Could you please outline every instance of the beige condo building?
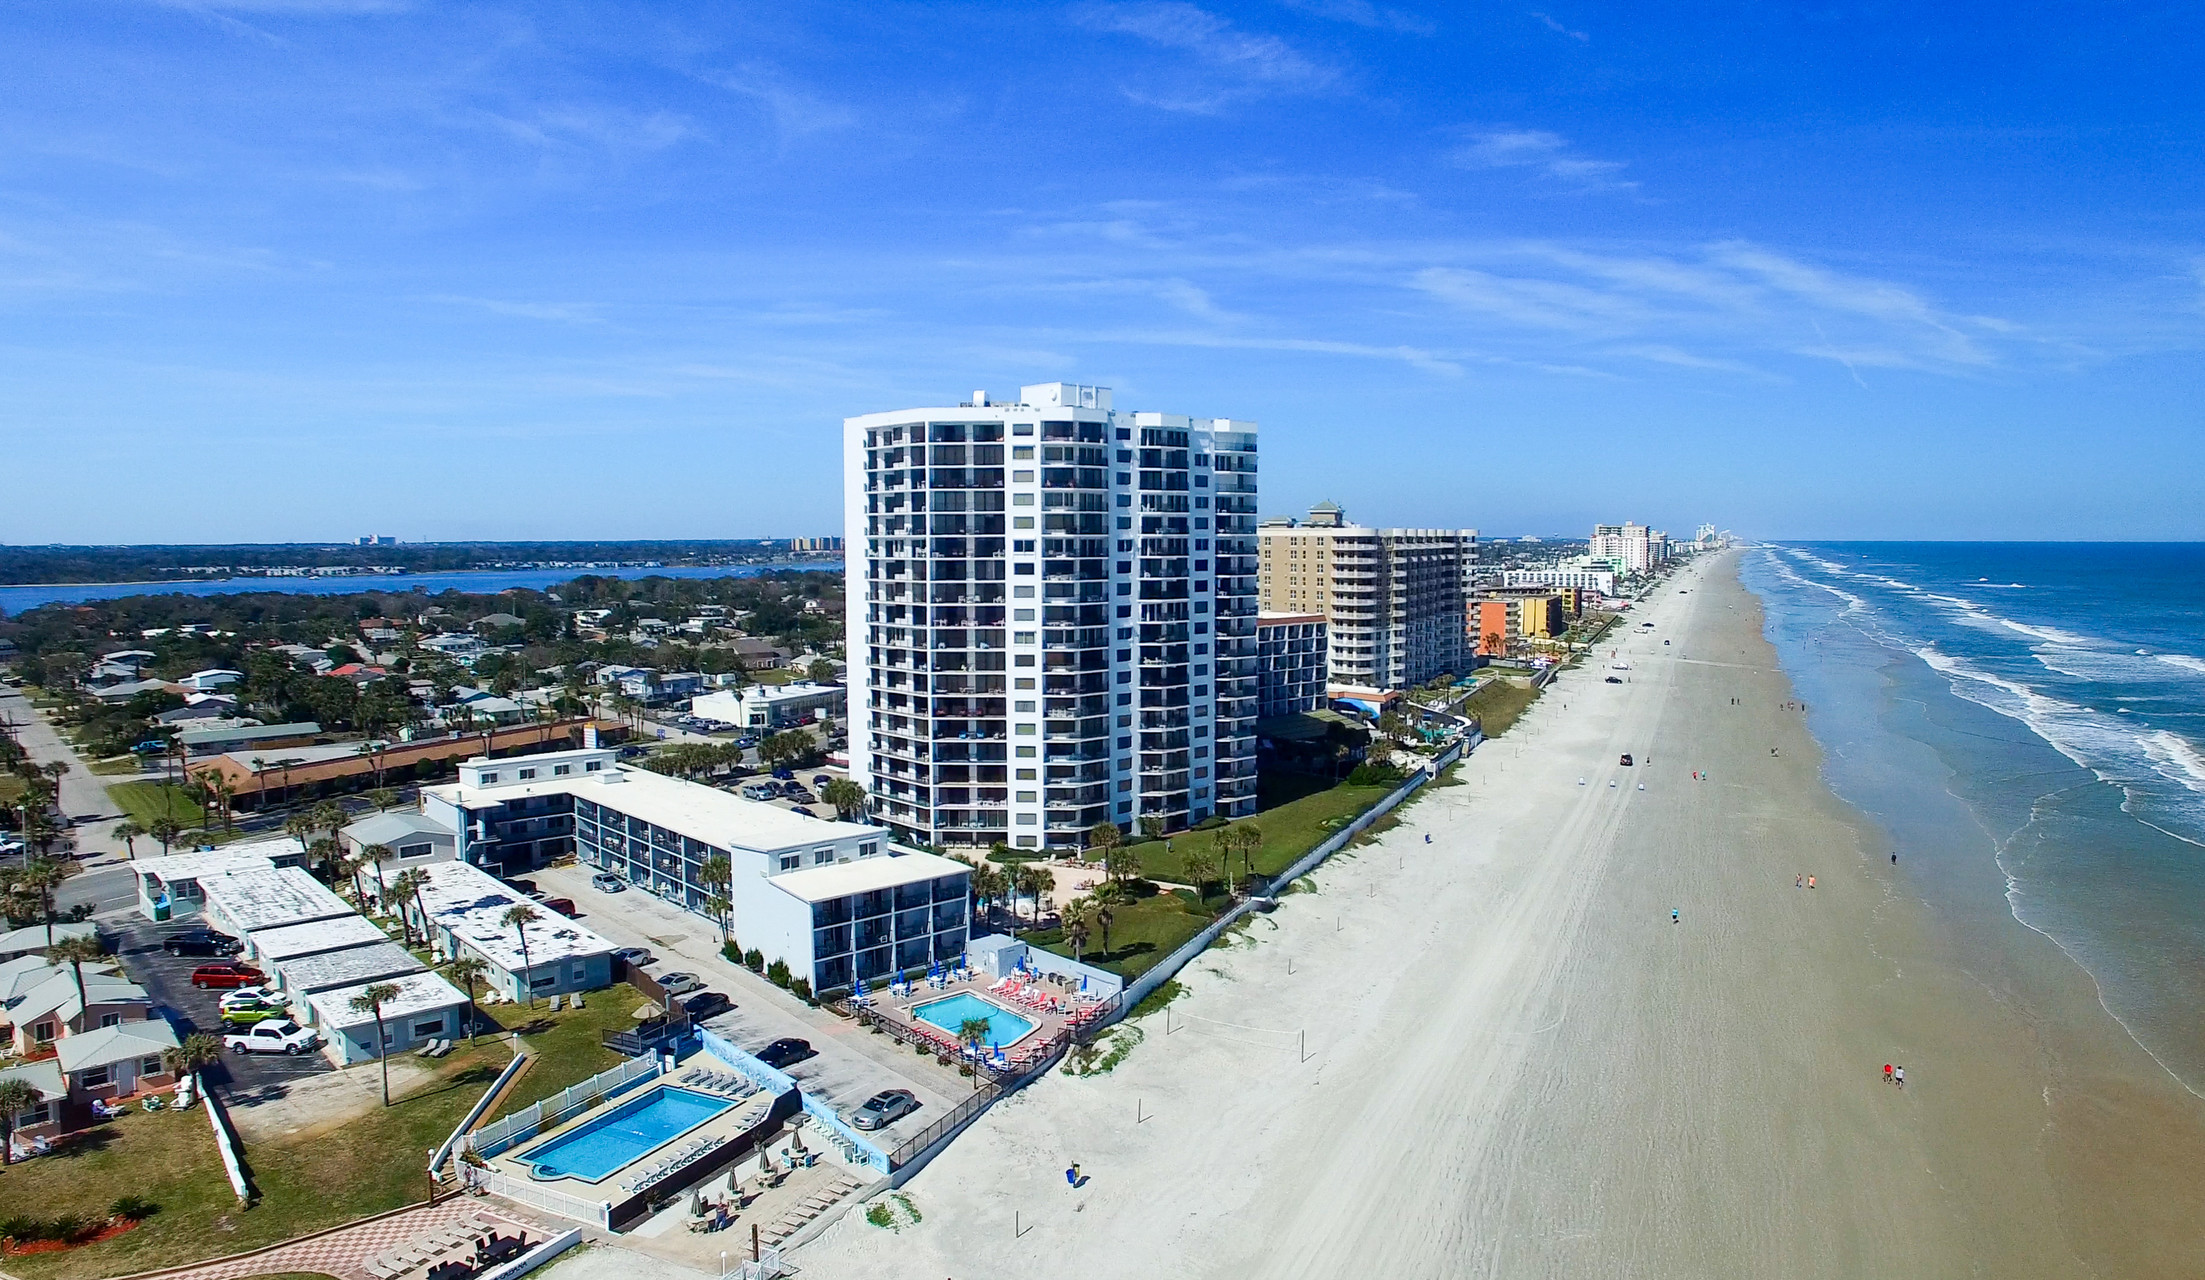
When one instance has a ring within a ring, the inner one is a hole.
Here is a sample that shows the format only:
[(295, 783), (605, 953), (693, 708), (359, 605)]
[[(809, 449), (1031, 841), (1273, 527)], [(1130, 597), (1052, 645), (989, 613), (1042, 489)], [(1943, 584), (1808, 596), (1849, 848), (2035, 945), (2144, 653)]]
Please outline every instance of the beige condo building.
[(1338, 505), (1326, 501), (1313, 507), (1304, 523), (1276, 517), (1259, 526), (1259, 609), (1265, 613), (1320, 614), (1328, 622), (1328, 680), (1332, 685), (1395, 689), (1418, 685), (1440, 674), (1466, 670), (1463, 564), (1475, 535), (1452, 529), (1380, 529), (1352, 524)]

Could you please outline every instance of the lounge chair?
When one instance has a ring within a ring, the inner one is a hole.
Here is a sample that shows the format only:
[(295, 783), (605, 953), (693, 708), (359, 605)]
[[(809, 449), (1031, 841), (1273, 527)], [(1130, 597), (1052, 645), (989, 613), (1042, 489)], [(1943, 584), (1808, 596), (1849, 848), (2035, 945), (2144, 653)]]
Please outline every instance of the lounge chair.
[(564, 995), (554, 995), (551, 999), (549, 1007), (549, 1011), (554, 1013), (562, 1011), (565, 1007), (565, 1001), (566, 999)]

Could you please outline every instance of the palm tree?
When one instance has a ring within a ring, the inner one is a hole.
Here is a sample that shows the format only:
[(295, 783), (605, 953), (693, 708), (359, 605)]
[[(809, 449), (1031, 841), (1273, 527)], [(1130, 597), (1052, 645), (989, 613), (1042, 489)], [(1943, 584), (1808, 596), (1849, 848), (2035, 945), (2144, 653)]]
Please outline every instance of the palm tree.
[(1121, 885), (1138, 876), (1142, 870), (1140, 855), (1130, 846), (1121, 844), (1110, 848), (1103, 860), (1106, 874), (1112, 882)]
[(332, 846), (341, 849), (341, 833), (351, 820), (349, 812), (338, 802), (332, 800), (319, 803), (309, 811), (319, 829), (327, 831)]
[(1033, 918), (1038, 922), (1042, 894), (1054, 888), (1054, 876), (1045, 869), (1029, 863), (1020, 865), (1012, 877), (1012, 887), (1014, 894), (1027, 896), (1033, 902)]
[(821, 788), (820, 798), (834, 807), (839, 817), (845, 820), (850, 820), (863, 813), (867, 803), (867, 797), (863, 788), (847, 778), (834, 778)]
[(222, 1052), (221, 1041), (214, 1035), (203, 1032), (195, 1032), (185, 1036), (178, 1046), (164, 1050), (161, 1056), (164, 1067), (178, 1077), (194, 1073), (219, 1060)]
[(724, 948), (731, 934), (731, 863), (726, 854), (713, 854), (704, 863), (701, 874), (703, 887), (707, 890), (709, 903), (715, 919), (720, 924)]
[(521, 949), (523, 962), (522, 971), (518, 976), (518, 983), (523, 989), (527, 1007), (533, 1008), (533, 987), (529, 980), (530, 959), (525, 930), (527, 925), (541, 918), (540, 913), (526, 903), (514, 905), (504, 912), (500, 919), (501, 924), (514, 928)]
[(378, 787), (367, 794), (367, 798), (373, 803), (379, 813), (387, 811), (397, 801), (398, 797), (396, 792), (387, 788)]
[(1145, 839), (1149, 841), (1161, 841), (1165, 835), (1165, 826), (1163, 818), (1158, 815), (1145, 815), (1140, 818), (1140, 826)]
[(1183, 864), (1188, 881), (1194, 888), (1198, 901), (1204, 898), (1204, 886), (1217, 876), (1216, 855), (1207, 848), (1197, 845), (1184, 854)]
[(12, 885), (14, 892), (37, 909), (45, 927), (47, 946), (54, 946), (53, 927), (56, 917), (55, 892), (67, 878), (68, 872), (56, 862), (43, 858), (28, 862), (13, 878)]
[(320, 824), (310, 811), (293, 814), (284, 824), (286, 834), (299, 842), (302, 850), (310, 850), (313, 842), (320, 829)]
[[(378, 899), (382, 900), (387, 893), (382, 874), (382, 864), (394, 855), (389, 846), (379, 843), (372, 843), (362, 848), (354, 864), (354, 871), (373, 867), (378, 885)], [(360, 887), (356, 881), (356, 895)]]
[(1115, 890), (1106, 885), (1104, 890), (1098, 891), (1093, 897), (1092, 920), (1101, 937), (1103, 951), (1107, 953), (1110, 948), (1110, 931), (1114, 921), (1112, 905), (1116, 897)]
[(1254, 855), (1262, 849), (1263, 837), (1260, 829), (1250, 823), (1239, 823), (1227, 828), (1224, 834), (1230, 838), (1228, 848), (1239, 852), (1244, 865), (1244, 880), (1253, 879), (1252, 862)]
[(961, 1019), (957, 1033), (957, 1040), (975, 1053), (991, 1034), (991, 1025), (988, 1019), (980, 1017)]
[(406, 942), (411, 945), (414, 935), (412, 918), (404, 909), (409, 902), (422, 914), (423, 932), (427, 933), (426, 913), (420, 908), (419, 891), (428, 879), (420, 869), (409, 869), (399, 873), (390, 884), (385, 904), (387, 910), (395, 900)]
[(387, 1108), (390, 1104), (388, 1085), (388, 1056), (384, 1033), (382, 1006), (401, 994), (401, 989), (396, 983), (370, 984), (348, 1002), (350, 1010), (355, 1013), (370, 1013), (373, 1017), (377, 1034), (377, 1054), (382, 1071), (382, 1089), (383, 1105)]
[(257, 789), (256, 812), (264, 812), (266, 807), (265, 793), (266, 789), (266, 781), (265, 776), (266, 762), (262, 757), (256, 756), (250, 759), (249, 763), (253, 772)]
[(12, 1165), (12, 1140), (15, 1119), (18, 1114), (44, 1102), (43, 1094), (28, 1081), (18, 1078), (0, 1079), (0, 1165)]
[(135, 859), (134, 839), (148, 834), (146, 828), (130, 818), (116, 823), (112, 830), (113, 837), (123, 839), (126, 843), (127, 856)]
[(451, 979), (460, 983), (467, 992), (470, 1009), (468, 1031), (470, 1043), (474, 1043), (479, 1012), (476, 1005), (476, 989), (488, 970), (487, 963), (477, 956), (462, 954), (454, 957), (444, 968)]
[(1088, 833), (1088, 846), (1093, 855), (1093, 860), (1104, 865), (1107, 874), (1109, 874), (1110, 854), (1123, 845), (1123, 831), (1113, 823), (1105, 821), (1092, 826)]
[(1066, 904), (1062, 911), (1063, 937), (1073, 948), (1075, 961), (1080, 959), (1091, 932), (1088, 903), (1083, 899)]
[[(80, 1017), (89, 1004), (82, 971), (82, 964), (88, 960), (96, 961), (105, 955), (104, 947), (95, 933), (65, 938), (58, 941), (49, 940), (43, 956), (49, 963), (67, 963), (71, 967), (79, 1000)], [(48, 931), (50, 940), (51, 926), (49, 922)]]

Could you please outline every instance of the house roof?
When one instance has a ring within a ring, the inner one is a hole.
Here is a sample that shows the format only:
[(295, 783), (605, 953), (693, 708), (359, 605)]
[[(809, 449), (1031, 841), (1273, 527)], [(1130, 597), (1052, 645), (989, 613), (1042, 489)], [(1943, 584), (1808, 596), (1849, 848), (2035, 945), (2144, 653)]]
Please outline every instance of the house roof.
[[(47, 946), (47, 928), (43, 925), (33, 925), (0, 934), (0, 961), (26, 955), (42, 954)], [(55, 942), (79, 936), (97, 936), (97, 927), (92, 921), (56, 922), (52, 927), (52, 937)]]
[[(400, 989), (399, 994), (383, 1003), (380, 1011), (387, 1025), (394, 1020), (466, 1004), (466, 994), (441, 976), (431, 972), (420, 972), (392, 980)], [(357, 985), (319, 992), (309, 996), (307, 1003), (314, 1009), (317, 1025), (340, 1030), (374, 1023), (374, 1012), (354, 1012), (350, 1006), (351, 1000), (363, 994), (372, 981)]]
[[(44, 977), (29, 973), (17, 975), (13, 983), (15, 994), (8, 1003), (6, 1014), (10, 1022), (21, 1025), (49, 1015), (57, 1016), (65, 1022), (72, 1021), (82, 1013), (85, 1006), (79, 1001), (74, 972), (68, 965), (46, 965)], [(151, 1003), (144, 988), (112, 972), (87, 967), (83, 975), (85, 1000), (94, 1005), (105, 1004)]]
[(261, 741), (295, 737), (310, 737), (321, 733), (321, 726), (316, 722), (297, 722), (285, 724), (181, 731), (176, 737), (186, 747), (211, 745), (218, 743)]
[(232, 847), (134, 859), (129, 865), (140, 878), (152, 878), (164, 884), (171, 884), (238, 869), (273, 869), (273, 863), (264, 856)]
[(155, 1017), (135, 1022), (128, 1022), (64, 1037), (56, 1042), (57, 1060), (62, 1071), (73, 1073), (138, 1058), (160, 1054), (163, 1050), (180, 1047), (175, 1029), (163, 1018)]
[(130, 680), (92, 690), (93, 696), (103, 701), (125, 701), (143, 692), (163, 690), (170, 686), (159, 680), (141, 680)]
[(428, 967), (405, 948), (387, 941), (302, 957), (281, 964), (277, 969), (286, 990), (308, 995), (341, 987), (361, 985), (423, 972)]
[(336, 919), (354, 914), (353, 908), (299, 867), (227, 871), (200, 879), (201, 887), (211, 906), (216, 906), (235, 929), (249, 932), (284, 925)]
[(44, 1101), (57, 1101), (66, 1098), (68, 1091), (58, 1061), (42, 1060), (0, 1068), (0, 1081), (13, 1079), (22, 1080), (38, 1090)]
[(767, 883), (805, 902), (816, 903), (867, 892), (917, 883), (957, 874), (969, 874), (971, 866), (939, 855), (914, 852), (896, 856), (877, 856), (781, 874), (768, 878)]
[[(419, 868), (425, 880), (418, 894), (431, 922), (448, 931), (493, 964), (511, 973), (522, 968), (524, 956), (514, 928), (501, 922), (505, 912), (515, 905), (531, 905), (515, 890), (466, 862), (445, 862)], [(539, 907), (539, 919), (527, 926), (527, 964), (531, 969), (567, 959), (609, 953), (614, 945), (581, 925)]]
[(303, 957), (346, 950), (365, 945), (389, 942), (389, 937), (381, 928), (362, 916), (354, 915), (344, 918), (278, 926), (253, 931), (247, 936), (255, 952), (267, 962), (278, 965)]
[(415, 811), (399, 811), (375, 814), (354, 822), (343, 829), (343, 835), (362, 847), (377, 844), (395, 847), (397, 842), (418, 836), (439, 836), (447, 840), (454, 839), (455, 833), (426, 815)]

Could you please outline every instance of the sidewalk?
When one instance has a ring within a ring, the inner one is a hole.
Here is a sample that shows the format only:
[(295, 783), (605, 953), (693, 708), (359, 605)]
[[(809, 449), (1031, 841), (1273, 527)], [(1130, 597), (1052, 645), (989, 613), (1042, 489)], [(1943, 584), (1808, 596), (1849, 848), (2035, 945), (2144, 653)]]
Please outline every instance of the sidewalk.
[(106, 792), (107, 779), (95, 774), (51, 724), (19, 691), (9, 690), (0, 695), (0, 718), (13, 726), (16, 737), (35, 763), (62, 761), (70, 767), (61, 779), (58, 807), (64, 815), (80, 823), (74, 833), (78, 857), (89, 859), (93, 854), (122, 855), (125, 846), (111, 835), (113, 823), (124, 816)]

